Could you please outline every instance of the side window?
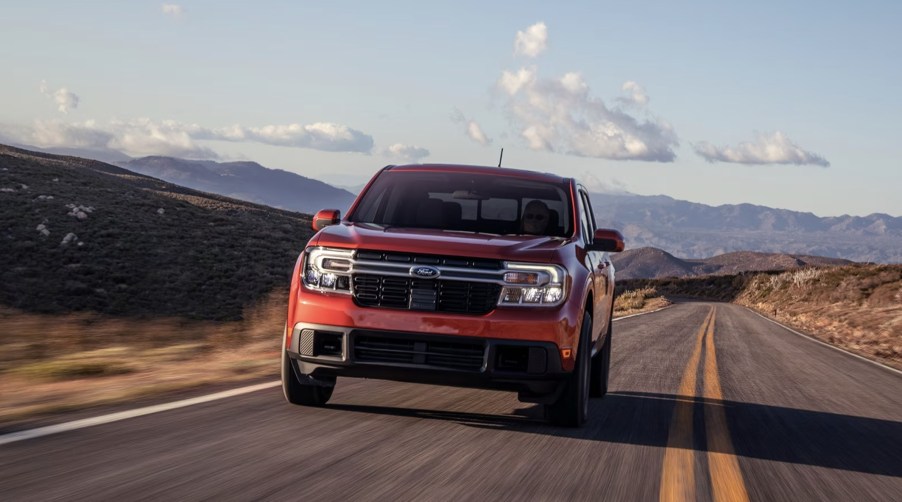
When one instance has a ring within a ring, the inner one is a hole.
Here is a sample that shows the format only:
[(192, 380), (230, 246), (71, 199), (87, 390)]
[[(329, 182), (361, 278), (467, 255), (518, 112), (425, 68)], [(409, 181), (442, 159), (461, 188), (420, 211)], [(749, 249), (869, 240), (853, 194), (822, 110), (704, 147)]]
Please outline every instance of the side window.
[(590, 200), (587, 193), (581, 190), (580, 194), (584, 204), (584, 208), (585, 208), (590, 231), (589, 235), (594, 237), (594, 233), (597, 228)]
[(591, 230), (589, 221), (587, 216), (588, 212), (586, 207), (584, 198), (580, 190), (578, 200), (578, 207), (582, 232), (585, 242), (587, 243), (591, 242), (593, 234)]

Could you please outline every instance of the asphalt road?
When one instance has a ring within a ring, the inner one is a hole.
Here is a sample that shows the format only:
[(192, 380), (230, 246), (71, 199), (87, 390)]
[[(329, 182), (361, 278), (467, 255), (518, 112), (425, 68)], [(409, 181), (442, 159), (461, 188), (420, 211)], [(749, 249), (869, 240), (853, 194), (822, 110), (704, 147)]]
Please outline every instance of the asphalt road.
[(0, 500), (261, 500), (486, 500), (902, 500), (902, 376), (798, 336), (736, 305), (686, 302), (653, 314), (625, 319), (614, 324), (611, 394), (590, 404), (590, 425), (580, 430), (553, 428), (542, 421), (541, 407), (519, 403), (514, 394), (367, 380), (340, 379), (330, 405), (321, 409), (295, 407), (285, 403), (277, 387), (232, 398), (0, 446)]

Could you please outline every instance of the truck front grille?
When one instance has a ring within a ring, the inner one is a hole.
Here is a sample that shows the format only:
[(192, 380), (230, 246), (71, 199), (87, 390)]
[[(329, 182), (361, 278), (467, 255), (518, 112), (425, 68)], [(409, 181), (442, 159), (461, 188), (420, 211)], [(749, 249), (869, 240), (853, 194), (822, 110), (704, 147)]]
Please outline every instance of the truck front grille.
[(495, 308), (502, 288), (499, 284), (482, 282), (439, 280), (429, 280), (369, 274), (354, 274), (353, 279), (353, 293), (355, 301), (359, 306), (446, 312), (481, 315), (490, 312)]

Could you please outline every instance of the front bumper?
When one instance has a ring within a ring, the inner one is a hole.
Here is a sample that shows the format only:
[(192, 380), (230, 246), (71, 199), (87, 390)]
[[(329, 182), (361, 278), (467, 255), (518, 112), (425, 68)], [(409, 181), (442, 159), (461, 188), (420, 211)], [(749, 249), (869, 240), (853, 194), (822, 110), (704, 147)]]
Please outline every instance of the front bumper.
[(298, 322), (293, 326), (287, 350), (290, 359), (300, 373), (310, 375), (316, 378), (342, 376), (372, 378), (430, 384), (493, 389), (519, 392), (520, 400), (530, 402), (549, 402), (554, 400), (560, 391), (563, 378), (570, 374), (564, 367), (558, 345), (548, 341), (528, 341), (499, 338), (483, 338), (415, 332), (353, 328), (331, 325)]
[[(569, 352), (571, 356), (560, 361), (564, 371), (572, 371), (582, 317), (582, 303), (572, 299), (557, 307), (546, 308), (498, 307), (486, 314), (474, 315), (427, 311), (367, 307), (358, 305), (350, 295), (338, 294), (327, 294), (310, 291), (301, 286), (294, 290), (289, 305), (288, 321), (290, 327), (300, 323), (315, 323), (342, 328), (455, 336), (460, 338), (550, 343), (556, 346), (555, 350)], [(289, 338), (294, 339), (293, 332), (289, 332)]]

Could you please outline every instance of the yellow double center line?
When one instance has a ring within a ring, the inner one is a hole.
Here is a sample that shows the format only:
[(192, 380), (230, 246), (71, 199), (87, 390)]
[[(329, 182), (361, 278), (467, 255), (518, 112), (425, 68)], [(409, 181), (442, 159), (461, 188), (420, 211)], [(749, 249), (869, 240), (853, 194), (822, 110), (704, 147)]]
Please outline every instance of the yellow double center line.
[[(703, 396), (705, 400), (722, 401), (723, 397), (719, 380), (714, 341), (714, 332), (716, 309), (712, 307), (697, 334), (694, 349), (682, 377), (678, 393), (684, 399), (677, 399), (670, 427), (667, 447), (665, 453), (659, 497), (660, 502), (696, 501), (695, 462), (693, 439), (693, 414), (697, 385), (697, 377), (703, 348), (705, 352), (705, 361), (703, 385)], [(707, 460), (713, 501), (748, 502), (748, 496), (733, 448), (723, 406), (707, 401), (704, 406), (707, 446)]]

